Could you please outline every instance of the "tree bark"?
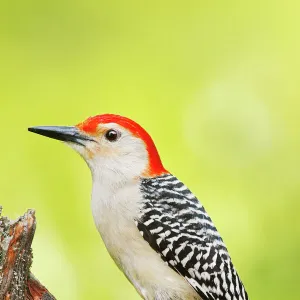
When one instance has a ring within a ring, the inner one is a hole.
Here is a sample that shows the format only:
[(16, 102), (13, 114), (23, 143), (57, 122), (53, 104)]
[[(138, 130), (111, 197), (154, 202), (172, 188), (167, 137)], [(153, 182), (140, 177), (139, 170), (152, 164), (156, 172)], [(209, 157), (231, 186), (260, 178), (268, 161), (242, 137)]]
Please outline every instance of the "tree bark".
[(14, 221), (12, 221), (5, 217), (1, 217), (2, 206), (0, 209), (0, 300), (55, 300), (54, 296), (34, 277), (30, 271), (32, 260), (32, 251), (31, 246), (36, 227), (36, 220), (34, 210), (28, 210), (25, 214)]

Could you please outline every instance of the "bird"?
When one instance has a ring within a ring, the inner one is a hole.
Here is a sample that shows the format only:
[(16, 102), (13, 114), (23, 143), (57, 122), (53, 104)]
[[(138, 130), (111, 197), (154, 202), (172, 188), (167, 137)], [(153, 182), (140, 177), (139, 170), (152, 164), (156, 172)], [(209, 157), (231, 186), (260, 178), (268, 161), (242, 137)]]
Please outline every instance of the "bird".
[(37, 126), (28, 128), (29, 131), (64, 142), (80, 154), (89, 166), (92, 176), (92, 185), (91, 208), (95, 225), (111, 257), (142, 298), (148, 300), (248, 300), (248, 295), (233, 264), (227, 249), (213, 222), (201, 203), (189, 188), (163, 166), (160, 156), (152, 138), (142, 126), (127, 117), (114, 114), (100, 114), (89, 118), (74, 126)]

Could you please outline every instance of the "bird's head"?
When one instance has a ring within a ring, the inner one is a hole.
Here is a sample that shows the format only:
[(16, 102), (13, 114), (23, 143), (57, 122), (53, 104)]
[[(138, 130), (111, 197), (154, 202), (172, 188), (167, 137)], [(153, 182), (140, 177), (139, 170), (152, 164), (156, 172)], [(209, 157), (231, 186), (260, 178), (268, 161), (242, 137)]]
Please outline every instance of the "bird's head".
[(75, 126), (41, 126), (29, 128), (29, 131), (62, 141), (66, 143), (78, 152), (85, 160), (89, 166), (94, 176), (106, 176), (127, 179), (132, 179), (140, 177), (151, 177), (167, 173), (162, 164), (158, 153), (154, 143), (150, 136), (140, 125), (128, 118), (112, 114), (104, 114), (91, 117)]

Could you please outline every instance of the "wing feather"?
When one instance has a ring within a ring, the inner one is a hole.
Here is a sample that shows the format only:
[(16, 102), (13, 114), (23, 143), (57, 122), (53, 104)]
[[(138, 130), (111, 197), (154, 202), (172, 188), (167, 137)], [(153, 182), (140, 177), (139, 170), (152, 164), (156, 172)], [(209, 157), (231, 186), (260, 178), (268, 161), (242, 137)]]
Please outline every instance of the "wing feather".
[(189, 189), (174, 176), (170, 175), (166, 175), (154, 178), (142, 180), (141, 189), (144, 197), (141, 207), (139, 219), (137, 225), (144, 238), (154, 250), (160, 254), (162, 259), (175, 271), (184, 277), (200, 296), (204, 300), (247, 300), (248, 297), (243, 285), (232, 263), (226, 247), (213, 223), (203, 207), (195, 196), (191, 193)]

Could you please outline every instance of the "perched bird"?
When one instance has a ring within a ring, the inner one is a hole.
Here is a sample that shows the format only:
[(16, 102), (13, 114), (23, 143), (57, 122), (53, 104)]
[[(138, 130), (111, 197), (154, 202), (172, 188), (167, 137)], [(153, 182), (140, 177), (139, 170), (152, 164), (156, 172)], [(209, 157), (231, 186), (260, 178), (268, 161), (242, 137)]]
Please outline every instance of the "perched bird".
[(226, 247), (214, 224), (202, 205), (193, 193), (179, 180), (164, 168), (152, 138), (141, 126), (126, 117), (110, 114), (104, 114), (91, 117), (76, 126), (48, 126), (30, 127), (29, 131), (65, 142), (73, 148), (84, 158), (91, 170), (93, 182), (91, 204), (94, 221), (108, 251), (115, 262), (135, 288), (142, 298), (152, 300), (248, 300), (247, 293), (232, 263)]

